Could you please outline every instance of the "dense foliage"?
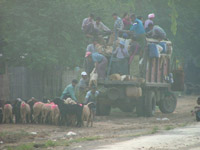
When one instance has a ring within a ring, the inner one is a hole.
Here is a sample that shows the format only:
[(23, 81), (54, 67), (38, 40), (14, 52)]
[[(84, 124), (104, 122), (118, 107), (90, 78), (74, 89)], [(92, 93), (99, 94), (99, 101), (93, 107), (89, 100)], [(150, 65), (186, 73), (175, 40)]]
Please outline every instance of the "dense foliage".
[(87, 44), (86, 39), (81, 30), (81, 26), (82, 20), (92, 12), (97, 16), (101, 16), (104, 23), (112, 29), (113, 25), (112, 13), (116, 12), (122, 16), (124, 12), (133, 13), (143, 16), (145, 20), (148, 14), (153, 12), (156, 14), (155, 23), (161, 26), (166, 30), (169, 39), (173, 41), (174, 45), (175, 55), (180, 58), (186, 58), (186, 56), (196, 57), (197, 61), (200, 56), (199, 51), (199, 44), (200, 32), (198, 31), (199, 23), (199, 16), (200, 0), (139, 0), (83, 0), (28, 0), (0, 0), (0, 51), (3, 55), (3, 59), (9, 63), (9, 65), (25, 65), (34, 68), (34, 67), (39, 68), (58, 66), (57, 65), (70, 67), (81, 66), (83, 62), (83, 58)]

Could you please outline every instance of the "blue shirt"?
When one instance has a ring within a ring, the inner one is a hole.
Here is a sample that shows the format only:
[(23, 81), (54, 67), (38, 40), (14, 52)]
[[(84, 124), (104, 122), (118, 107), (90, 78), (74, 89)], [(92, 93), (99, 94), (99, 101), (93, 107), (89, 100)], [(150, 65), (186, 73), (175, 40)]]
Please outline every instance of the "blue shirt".
[(64, 90), (60, 98), (61, 99), (63, 99), (65, 95), (69, 95), (73, 100), (77, 101), (76, 97), (75, 96), (75, 87), (72, 86), (72, 84), (69, 84)]
[(97, 53), (92, 53), (92, 58), (93, 62), (99, 62), (97, 63), (101, 62), (104, 56), (103, 55), (96, 52)]
[(145, 31), (142, 21), (138, 19), (135, 19), (134, 25), (133, 23), (131, 27), (130, 26), (130, 31), (134, 31), (134, 32), (136, 35), (145, 34)]
[(95, 94), (94, 93), (93, 95), (91, 90), (87, 92), (85, 99), (86, 103), (92, 102), (96, 103), (96, 99), (99, 94), (99, 91), (96, 91)]

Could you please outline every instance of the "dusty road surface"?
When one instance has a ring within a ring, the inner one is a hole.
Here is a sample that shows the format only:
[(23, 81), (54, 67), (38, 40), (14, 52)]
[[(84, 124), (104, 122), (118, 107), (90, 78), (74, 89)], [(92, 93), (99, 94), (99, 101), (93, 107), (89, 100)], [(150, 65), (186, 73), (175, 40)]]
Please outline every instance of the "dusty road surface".
[(96, 149), (97, 150), (199, 150), (200, 148), (200, 123), (198, 123), (198, 124), (182, 128), (174, 129), (170, 131), (167, 131), (159, 133), (154, 135), (141, 137), (137, 138), (131, 140), (113, 144), (111, 145), (106, 146), (102, 146)]
[[(117, 109), (113, 109), (110, 116), (103, 116), (95, 118), (94, 127), (80, 127), (82, 128), (47, 125), (43, 125), (29, 124), (25, 125), (21, 124), (0, 124), (0, 149), (7, 149), (11, 150), (14, 149), (21, 150), (44, 149), (69, 150), (93, 150), (98, 148), (102, 148), (101, 146), (114, 144), (132, 139), (139, 141), (142, 139), (146, 139), (149, 137), (156, 138), (160, 139), (159, 134), (164, 135), (165, 138), (168, 139), (168, 130), (172, 136), (177, 134), (177, 138), (182, 139), (182, 128), (187, 128), (192, 130), (196, 128), (197, 124), (193, 115), (192, 117), (190, 112), (196, 104), (196, 100), (197, 96), (184, 96), (178, 98), (178, 102), (177, 107), (174, 113), (170, 114), (162, 114), (157, 107), (156, 113), (154, 117), (149, 118), (143, 117), (137, 117), (134, 112), (130, 113), (124, 113)], [(184, 140), (183, 144), (188, 144), (194, 137), (188, 135), (185, 139), (189, 139), (185, 141)], [(172, 130), (178, 127), (178, 131)], [(158, 137), (153, 137), (158, 134)]]

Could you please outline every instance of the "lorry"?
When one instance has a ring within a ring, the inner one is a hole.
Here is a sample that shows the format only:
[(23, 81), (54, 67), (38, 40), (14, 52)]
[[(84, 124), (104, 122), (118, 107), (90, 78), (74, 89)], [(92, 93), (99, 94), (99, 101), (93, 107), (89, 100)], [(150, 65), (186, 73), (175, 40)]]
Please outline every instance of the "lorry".
[[(148, 45), (152, 44), (157, 44), (161, 42), (154, 39), (147, 39), (147, 47), (144, 52), (143, 59), (143, 70), (142, 68), (143, 73), (140, 78), (136, 78), (132, 80), (123, 80), (125, 81), (117, 80), (110, 80), (109, 78), (105, 80), (98, 80), (98, 89), (100, 93), (97, 100), (97, 115), (109, 115), (112, 107), (116, 108), (117, 106), (121, 110), (125, 112), (130, 112), (136, 109), (137, 116), (145, 116), (150, 117), (155, 114), (156, 107), (157, 105), (162, 113), (171, 113), (175, 110), (177, 103), (177, 99), (173, 91), (183, 91), (184, 77), (182, 70), (172, 70), (171, 65), (172, 64), (171, 57), (173, 49), (172, 48), (172, 41), (161, 41), (165, 43), (166, 53), (162, 54), (158, 57), (150, 57), (148, 47)], [(114, 65), (116, 62), (110, 62)]]

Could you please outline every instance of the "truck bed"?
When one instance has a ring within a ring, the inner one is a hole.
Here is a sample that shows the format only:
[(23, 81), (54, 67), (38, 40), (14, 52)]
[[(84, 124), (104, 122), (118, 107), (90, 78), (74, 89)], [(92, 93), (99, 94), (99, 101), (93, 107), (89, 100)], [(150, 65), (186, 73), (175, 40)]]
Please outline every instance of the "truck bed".
[(117, 81), (105, 80), (98, 80), (98, 84), (100, 85), (111, 86), (121, 86), (126, 85), (127, 86), (128, 85), (133, 86), (137, 86), (138, 87), (143, 85), (144, 83), (133, 81), (119, 81), (115, 80)]

